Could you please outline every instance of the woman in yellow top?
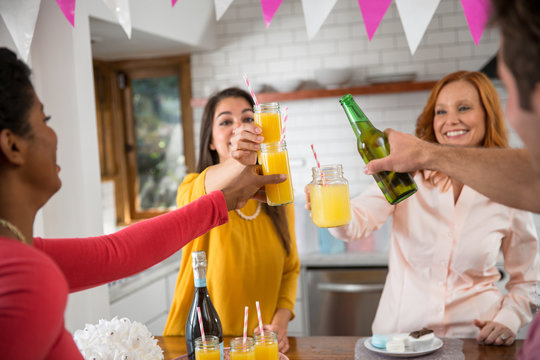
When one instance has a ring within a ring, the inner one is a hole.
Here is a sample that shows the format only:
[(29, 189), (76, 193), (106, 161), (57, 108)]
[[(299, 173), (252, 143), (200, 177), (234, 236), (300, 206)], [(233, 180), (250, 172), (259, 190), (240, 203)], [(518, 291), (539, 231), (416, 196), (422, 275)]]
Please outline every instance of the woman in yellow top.
[[(222, 324), (223, 334), (240, 336), (243, 332), (244, 306), (249, 306), (250, 312), (248, 328), (251, 333), (258, 325), (255, 302), (259, 300), (264, 328), (277, 333), (280, 353), (288, 350), (287, 330), (289, 321), (293, 318), (300, 264), (297, 251), (294, 227), (294, 204), (272, 207), (251, 199), (243, 209), (229, 212), (229, 222), (192, 241), (184, 247), (173, 301), (163, 335), (184, 335), (186, 321), (193, 296), (194, 286), (191, 251), (206, 250), (208, 260), (207, 275), (207, 287)], [(238, 88), (228, 88), (212, 96), (205, 106), (201, 127), (198, 173), (189, 174), (178, 188), (177, 205), (181, 207), (212, 191), (226, 187), (245, 166), (255, 164), (260, 143), (264, 140), (258, 135), (262, 130), (253, 123), (253, 101), (248, 93)]]

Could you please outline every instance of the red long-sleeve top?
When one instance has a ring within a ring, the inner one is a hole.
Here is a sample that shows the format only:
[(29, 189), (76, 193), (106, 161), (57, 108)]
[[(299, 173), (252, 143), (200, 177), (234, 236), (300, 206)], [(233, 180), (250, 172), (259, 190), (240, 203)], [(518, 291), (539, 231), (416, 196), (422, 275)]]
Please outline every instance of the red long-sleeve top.
[(36, 360), (40, 359), (71, 360), (83, 359), (71, 335), (64, 327), (64, 314), (68, 293), (104, 284), (139, 272), (163, 260), (174, 253), (191, 240), (228, 221), (228, 213), (226, 203), (221, 191), (216, 191), (186, 206), (165, 215), (137, 223), (111, 235), (86, 238), (54, 239), (34, 238), (34, 248), (13, 239), (0, 236), (0, 358), (14, 360)]

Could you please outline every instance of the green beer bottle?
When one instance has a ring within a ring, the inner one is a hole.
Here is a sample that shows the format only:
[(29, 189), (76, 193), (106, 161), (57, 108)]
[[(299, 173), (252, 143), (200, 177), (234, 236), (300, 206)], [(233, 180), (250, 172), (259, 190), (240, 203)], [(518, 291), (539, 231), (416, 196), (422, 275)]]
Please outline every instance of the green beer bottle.
[[(341, 97), (340, 102), (349, 120), (357, 139), (357, 143), (358, 151), (366, 164), (371, 160), (385, 157), (390, 154), (390, 147), (386, 135), (382, 132), (373, 126), (369, 120), (356, 103), (351, 95), (349, 94)], [(417, 186), (410, 174), (386, 171), (373, 175), (378, 185), (389, 203), (393, 205), (405, 199), (417, 191)]]

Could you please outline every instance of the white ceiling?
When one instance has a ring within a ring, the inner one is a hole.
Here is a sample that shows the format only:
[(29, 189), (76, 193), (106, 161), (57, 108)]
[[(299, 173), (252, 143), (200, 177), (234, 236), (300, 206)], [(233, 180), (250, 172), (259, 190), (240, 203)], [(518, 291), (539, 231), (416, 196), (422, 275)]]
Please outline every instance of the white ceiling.
[(114, 60), (140, 58), (159, 56), (186, 54), (196, 49), (195, 47), (169, 39), (155, 35), (133, 28), (131, 39), (128, 38), (122, 27), (118, 24), (90, 17), (90, 31), (92, 43), (92, 52), (93, 58), (103, 60)]

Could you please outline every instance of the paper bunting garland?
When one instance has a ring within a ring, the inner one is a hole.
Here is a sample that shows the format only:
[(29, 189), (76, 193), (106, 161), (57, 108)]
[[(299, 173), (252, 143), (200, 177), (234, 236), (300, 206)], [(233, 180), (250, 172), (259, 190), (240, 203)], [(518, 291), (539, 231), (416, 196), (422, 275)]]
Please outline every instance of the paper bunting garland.
[(408, 43), (411, 54), (414, 55), (415, 52), (432, 18), (438, 5), (441, 0), (396, 0), (396, 4)]
[(103, 0), (106, 5), (112, 10), (119, 23), (122, 27), (128, 38), (131, 39), (131, 34), (132, 28), (130, 12), (129, 7), (129, 0)]
[(391, 3), (391, 0), (358, 0), (358, 2), (364, 22), (368, 36), (369, 41), (371, 41), (381, 21), (388, 9)]
[(0, 1), (0, 13), (17, 49), (19, 55), (23, 61), (27, 62), (30, 48), (34, 34), (34, 31), (39, 10), (41, 0), (27, 0), (23, 1)]
[[(21, 58), (27, 61), (33, 37), (40, 6), (41, 0), (0, 0), (0, 14), (12, 38)], [(411, 54), (415, 53), (424, 34), (441, 0), (395, 0), (399, 16), (401, 20)], [(486, 26), (492, 9), (490, 0), (460, 0), (474, 43), (478, 45)], [(313, 39), (318, 32), (337, 2), (337, 0), (301, 0), (308, 39)], [(357, 0), (363, 19), (369, 41), (371, 41), (390, 5), (393, 0)], [(128, 37), (131, 38), (132, 27), (129, 0), (102, 0), (112, 11)], [(267, 28), (284, 0), (260, 0), (265, 24)], [(76, 0), (56, 0), (60, 9), (73, 28), (75, 25), (75, 18)], [(234, 0), (214, 0), (216, 20), (220, 20)], [(179, 0), (171, 0), (172, 8)]]
[(261, 0), (261, 4), (262, 8), (263, 16), (267, 29), (268, 28), (274, 16), (282, 2), (282, 0)]
[(219, 21), (230, 5), (234, 0), (215, 0), (215, 4), (216, 20)]
[(302, 4), (307, 33), (310, 40), (317, 34), (320, 28), (337, 2), (337, 0), (302, 0)]
[(468, 25), (472, 36), (476, 46), (477, 46), (479, 42), (491, 13), (491, 4), (489, 0), (461, 0), (461, 2)]
[(56, 0), (56, 1), (62, 12), (66, 18), (74, 28), (75, 24), (74, 25), (75, 18), (75, 6), (76, 0)]

